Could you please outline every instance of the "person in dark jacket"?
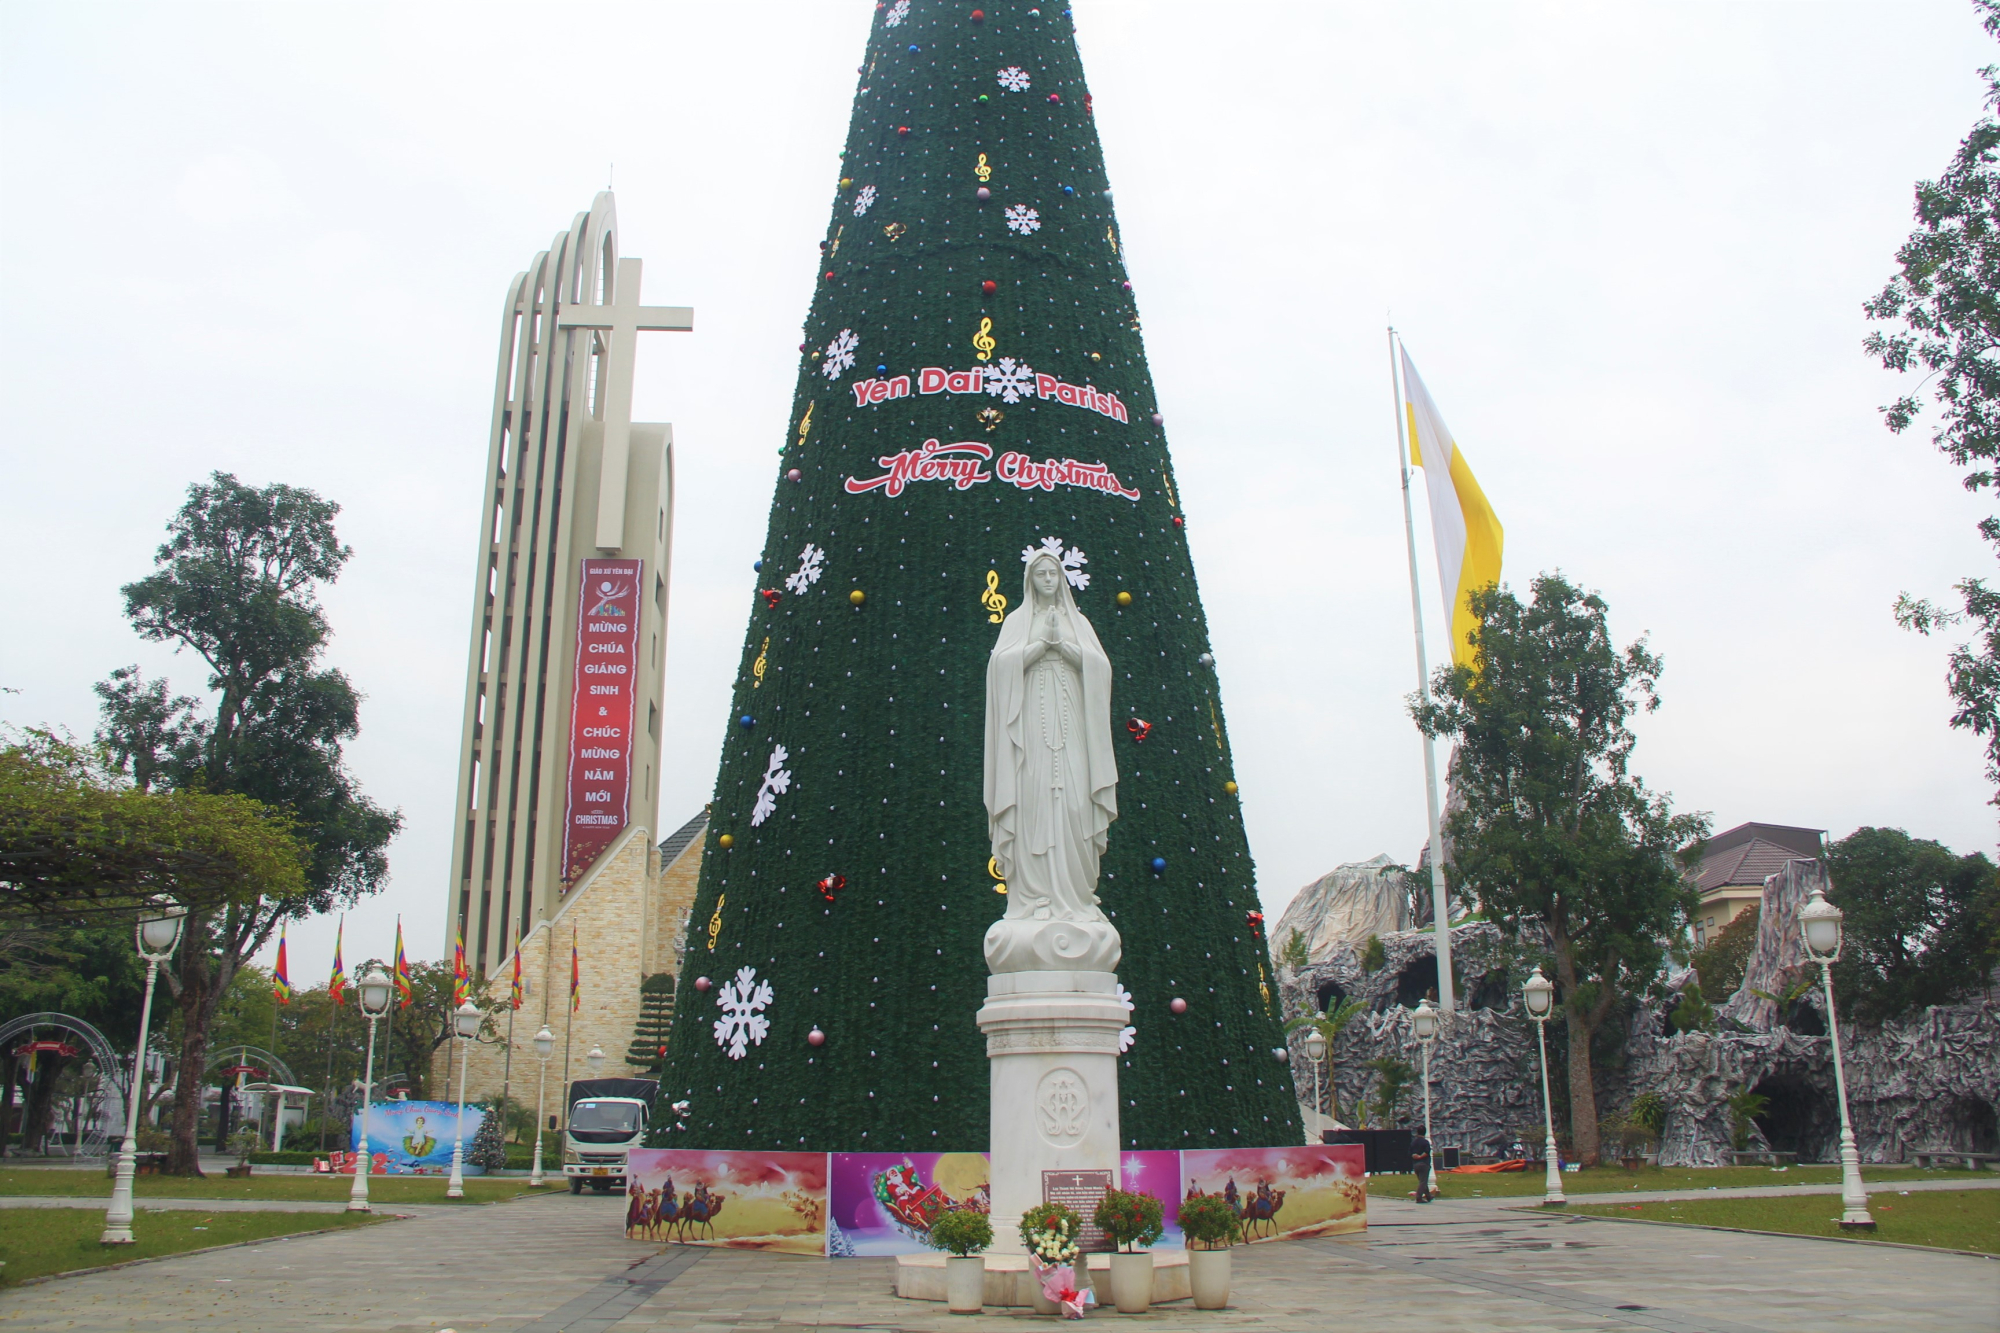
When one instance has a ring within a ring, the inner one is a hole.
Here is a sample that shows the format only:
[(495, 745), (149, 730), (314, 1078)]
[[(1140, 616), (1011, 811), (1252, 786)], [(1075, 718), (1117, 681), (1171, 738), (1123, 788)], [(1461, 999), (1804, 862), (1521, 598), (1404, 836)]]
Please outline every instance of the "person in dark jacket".
[(1417, 1178), (1416, 1202), (1427, 1203), (1433, 1198), (1430, 1184), (1432, 1161), (1432, 1145), (1420, 1128), (1412, 1127), (1410, 1140), (1413, 1170)]

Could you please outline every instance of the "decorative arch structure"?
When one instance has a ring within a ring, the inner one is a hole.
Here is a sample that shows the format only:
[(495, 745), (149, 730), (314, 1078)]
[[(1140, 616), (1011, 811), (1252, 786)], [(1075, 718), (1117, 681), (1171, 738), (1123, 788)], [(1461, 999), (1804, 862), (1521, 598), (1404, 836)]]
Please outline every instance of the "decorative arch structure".
[(85, 1132), (77, 1156), (103, 1156), (110, 1130), (122, 1133), (130, 1080), (116, 1051), (100, 1031), (82, 1018), (55, 1012), (40, 1012), (20, 1017), (0, 1026), (0, 1049), (11, 1053), (24, 1035), (30, 1041), (41, 1040), (44, 1032), (68, 1033), (78, 1039), (99, 1072)]

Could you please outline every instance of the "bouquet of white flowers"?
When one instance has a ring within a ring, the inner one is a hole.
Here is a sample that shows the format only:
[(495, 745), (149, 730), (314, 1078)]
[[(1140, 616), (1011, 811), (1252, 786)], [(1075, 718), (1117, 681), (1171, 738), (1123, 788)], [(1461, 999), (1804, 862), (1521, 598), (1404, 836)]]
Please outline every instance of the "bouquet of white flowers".
[(1033, 1232), (1032, 1251), (1041, 1264), (1049, 1266), (1072, 1263), (1081, 1251), (1066, 1219), (1057, 1218), (1052, 1225)]

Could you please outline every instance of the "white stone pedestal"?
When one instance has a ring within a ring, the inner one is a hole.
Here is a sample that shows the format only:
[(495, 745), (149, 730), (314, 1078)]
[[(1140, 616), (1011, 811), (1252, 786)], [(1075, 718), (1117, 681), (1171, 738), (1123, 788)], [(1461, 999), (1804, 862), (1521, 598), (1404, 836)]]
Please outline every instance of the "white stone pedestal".
[(991, 1193), (996, 1253), (1022, 1253), (1017, 1224), (1022, 1213), (1043, 1201), (1043, 1171), (1110, 1170), (1116, 1183), (1120, 1148), (1117, 1067), (1119, 1035), (1128, 1015), (1116, 995), (1116, 974), (1108, 971), (1015, 971), (989, 976), (987, 1001), (977, 1015), (989, 1055)]

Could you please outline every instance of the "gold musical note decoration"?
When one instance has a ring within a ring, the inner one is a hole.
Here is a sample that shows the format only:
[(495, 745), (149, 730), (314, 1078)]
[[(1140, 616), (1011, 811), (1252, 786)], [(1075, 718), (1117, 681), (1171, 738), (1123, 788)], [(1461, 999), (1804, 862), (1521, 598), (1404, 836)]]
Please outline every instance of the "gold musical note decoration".
[(994, 891), (999, 894), (1006, 895), (1008, 891), (1007, 885), (1002, 879), (997, 864), (997, 858), (989, 857), (988, 868), (989, 875), (995, 880), (1000, 881), (995, 884)]
[(1259, 960), (1258, 967), (1260, 981), (1259, 988), (1267, 1018), (1271, 1016), (1271, 997), (1266, 974), (1263, 963)]
[(753, 689), (760, 688), (767, 668), (767, 655), (770, 640), (768, 636), (764, 639), (759, 653), (753, 663), (752, 672), (754, 678)]
[(1161, 474), (1163, 486), (1171, 508), (1178, 508), (1178, 503), (1170, 477), (1163, 468)]
[(983, 183), (989, 181), (993, 173), (993, 168), (989, 165), (987, 154), (982, 152), (978, 154), (977, 164), (974, 170), (975, 176)]
[(901, 237), (907, 230), (906, 226), (900, 222), (891, 222), (884, 227), (884, 235), (893, 242)]
[(798, 444), (803, 445), (811, 428), (812, 416), (816, 403), (810, 403), (801, 419), (798, 429)]
[(726, 901), (726, 894), (720, 894), (713, 914), (708, 924), (708, 933), (707, 948), (711, 953), (715, 950), (722, 925), (722, 911)]
[(979, 330), (972, 339), (972, 343), (976, 350), (976, 359), (983, 362), (989, 360), (997, 344), (991, 333), (993, 323), (990, 317), (981, 317)]
[(844, 230), (844, 223), (836, 228), (836, 234), (831, 243), (829, 249), (829, 257), (837, 253), (841, 240), (841, 235)]
[(986, 579), (986, 590), (981, 596), (981, 602), (991, 614), (987, 617), (990, 623), (997, 624), (1002, 623), (1009, 600), (998, 591), (998, 571), (989, 570)]
[(1114, 255), (1119, 253), (1119, 244), (1115, 232), (1115, 227), (1107, 226), (1106, 238), (1110, 246), (1113, 251)]
[(1219, 724), (1219, 716), (1214, 699), (1211, 695), (1210, 700), (1212, 723), (1219, 754), (1224, 752), (1223, 739)]

